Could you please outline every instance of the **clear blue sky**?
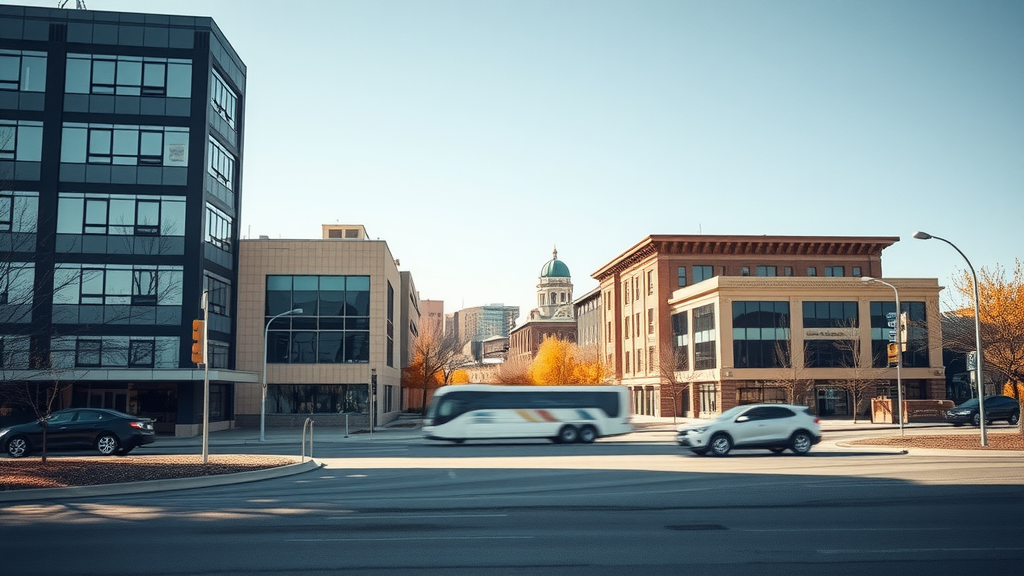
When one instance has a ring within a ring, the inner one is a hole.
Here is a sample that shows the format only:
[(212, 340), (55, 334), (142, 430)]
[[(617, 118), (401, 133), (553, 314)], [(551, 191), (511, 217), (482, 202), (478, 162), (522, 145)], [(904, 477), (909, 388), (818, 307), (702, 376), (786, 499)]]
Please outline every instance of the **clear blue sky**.
[[(448, 1), (86, 0), (90, 9), (212, 16), (248, 66), (242, 237), (317, 238), (322, 222), (363, 223), (371, 235), (386, 240), (403, 268), (412, 272), (422, 298), (444, 300), (447, 311), (491, 302), (533, 308), (537, 275), (556, 244), (580, 295), (596, 285), (589, 274), (649, 234), (883, 235), (903, 238), (882, 254), (885, 277), (936, 277), (944, 286), (965, 263), (947, 244), (910, 238), (918, 228), (954, 241), (979, 269), (1024, 258), (1024, 2), (976, 0), (722, 1)], [(14, 2), (55, 8), (59, 0)], [(658, 209), (633, 209), (634, 199), (649, 201)]]

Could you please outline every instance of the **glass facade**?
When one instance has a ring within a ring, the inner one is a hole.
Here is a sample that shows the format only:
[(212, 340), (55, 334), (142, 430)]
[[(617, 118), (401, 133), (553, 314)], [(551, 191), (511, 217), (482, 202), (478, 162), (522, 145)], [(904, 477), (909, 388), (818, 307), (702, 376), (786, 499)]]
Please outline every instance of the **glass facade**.
[(757, 368), (790, 367), (790, 306), (788, 301), (734, 301), (733, 306), (733, 342), (734, 364), (735, 368)]
[(286, 315), (276, 319), (269, 327), (267, 349), (267, 363), (369, 363), (370, 297), (370, 276), (319, 276), (307, 275), (295, 276), (273, 275), (266, 278), (266, 303), (265, 320), (294, 309), (302, 309), (301, 313)]
[(690, 340), (688, 326), (688, 313), (684, 311), (672, 315), (671, 320), (673, 335), (673, 355), (675, 362), (675, 370), (680, 371), (685, 371), (689, 370), (689, 356)]
[(273, 385), (268, 388), (267, 409), (268, 413), (285, 414), (346, 413), (363, 413), (367, 412), (368, 383), (361, 384)]
[(694, 347), (694, 370), (713, 369), (717, 367), (716, 348), (717, 335), (715, 325), (715, 312), (713, 303), (693, 309)]
[(856, 301), (804, 301), (803, 306), (803, 324), (805, 329), (822, 329), (816, 334), (823, 337), (814, 337), (815, 333), (809, 333), (804, 342), (804, 363), (805, 367), (828, 368), (855, 368), (859, 362), (860, 341), (856, 337), (859, 326), (858, 306)]
[[(902, 367), (930, 367), (930, 361), (928, 347), (928, 328), (925, 302), (901, 302), (901, 311), (908, 314), (907, 340), (902, 359)], [(895, 302), (870, 302), (871, 317), (871, 331), (872, 365), (876, 367), (887, 367), (887, 348), (889, 341), (889, 332), (897, 329), (888, 327), (888, 314), (895, 313)]]

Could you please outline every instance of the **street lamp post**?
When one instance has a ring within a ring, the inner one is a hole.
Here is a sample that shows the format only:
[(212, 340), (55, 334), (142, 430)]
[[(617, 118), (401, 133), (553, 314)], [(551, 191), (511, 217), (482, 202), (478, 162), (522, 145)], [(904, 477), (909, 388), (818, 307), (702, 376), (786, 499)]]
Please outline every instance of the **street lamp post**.
[(279, 314), (272, 317), (266, 324), (264, 336), (264, 346), (262, 384), (261, 406), (260, 419), (260, 442), (265, 441), (265, 418), (267, 390), (267, 355), (269, 328), (271, 323), (279, 317), (291, 314), (302, 314), (303, 308), (297, 308)]
[(896, 368), (897, 382), (898, 404), (897, 409), (900, 433), (904, 436), (903, 395), (901, 372), (903, 351), (902, 336), (900, 333), (900, 315), (902, 314), (898, 290), (894, 285), (876, 278), (865, 276), (861, 281), (868, 282), (875, 282), (890, 287), (894, 291), (895, 297), (896, 317), (897, 321), (896, 330), (897, 361)]
[(979, 290), (976, 272), (966, 256), (958, 247), (948, 240), (940, 237), (931, 235), (922, 231), (918, 231), (912, 236), (916, 239), (937, 239), (950, 245), (963, 257), (969, 268), (973, 278), (974, 308), (976, 351), (977, 360), (976, 365), (976, 378), (978, 391), (981, 446), (987, 446), (987, 438), (984, 405), (983, 370), (983, 359), (980, 329), (979, 300)]

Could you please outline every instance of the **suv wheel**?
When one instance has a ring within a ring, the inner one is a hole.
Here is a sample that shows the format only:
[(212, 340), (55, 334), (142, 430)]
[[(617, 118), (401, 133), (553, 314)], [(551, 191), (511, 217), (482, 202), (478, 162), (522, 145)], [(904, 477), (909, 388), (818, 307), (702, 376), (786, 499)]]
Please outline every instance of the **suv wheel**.
[(714, 436), (711, 440), (710, 445), (710, 449), (713, 455), (718, 456), (724, 456), (728, 454), (732, 447), (732, 440), (726, 435), (721, 433)]
[(973, 417), (972, 420), (972, 424), (977, 427), (981, 427), (981, 420), (980, 413), (976, 413)]
[(813, 444), (813, 440), (808, 432), (802, 431), (798, 431), (792, 436), (790, 448), (795, 454), (802, 455), (809, 452)]

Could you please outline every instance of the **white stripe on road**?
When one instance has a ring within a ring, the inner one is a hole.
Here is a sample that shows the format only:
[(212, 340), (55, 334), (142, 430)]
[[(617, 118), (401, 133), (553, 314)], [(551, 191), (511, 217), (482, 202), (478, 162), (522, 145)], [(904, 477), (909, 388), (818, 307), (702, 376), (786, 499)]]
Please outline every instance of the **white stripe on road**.
[(933, 531), (947, 531), (954, 528), (872, 528), (815, 528), (793, 529), (778, 529), (774, 528), (764, 529), (736, 529), (732, 531), (745, 532), (846, 532), (871, 532), (875, 531), (886, 532), (895, 532), (906, 531), (910, 532)]
[(328, 517), (327, 520), (351, 520), (374, 519), (379, 519), (400, 520), (414, 518), (486, 518), (507, 517), (507, 514), (481, 514), (479, 515), (390, 515), (368, 516), (363, 515), (343, 516)]
[(357, 542), (380, 541), (433, 541), (472, 540), (518, 540), (535, 539), (535, 536), (505, 536), (453, 537), (448, 536), (444, 537), (412, 537), (400, 538), (392, 537), (370, 538), (329, 538), (307, 539), (286, 539), (285, 542)]
[(824, 550), (816, 550), (821, 554), (884, 554), (907, 553), (930, 553), (953, 552), (1001, 552), (1005, 551), (1016, 552), (1024, 551), (1024, 548), (1018, 547), (978, 547), (976, 548), (910, 548), (888, 549), (846, 549)]

